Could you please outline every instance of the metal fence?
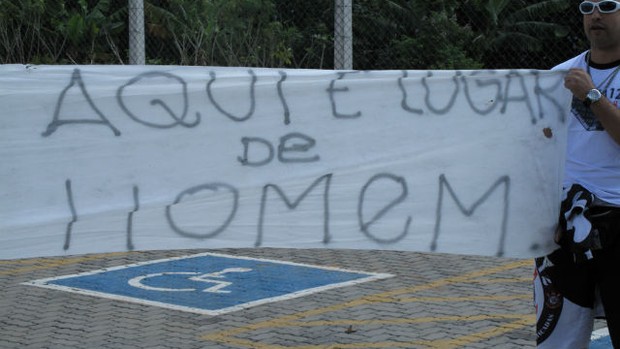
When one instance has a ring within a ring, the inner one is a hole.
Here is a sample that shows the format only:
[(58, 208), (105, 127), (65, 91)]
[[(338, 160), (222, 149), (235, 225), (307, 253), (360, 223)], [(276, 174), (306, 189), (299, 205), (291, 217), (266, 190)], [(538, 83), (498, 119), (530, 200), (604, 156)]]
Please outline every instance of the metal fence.
[(431, 2), (422, 0), (255, 0), (0, 0), (0, 63), (47, 64), (149, 64), (270, 67), (326, 69), (477, 69), (522, 68), (547, 69), (587, 48), (577, 7), (578, 2), (562, 0), (438, 0)]

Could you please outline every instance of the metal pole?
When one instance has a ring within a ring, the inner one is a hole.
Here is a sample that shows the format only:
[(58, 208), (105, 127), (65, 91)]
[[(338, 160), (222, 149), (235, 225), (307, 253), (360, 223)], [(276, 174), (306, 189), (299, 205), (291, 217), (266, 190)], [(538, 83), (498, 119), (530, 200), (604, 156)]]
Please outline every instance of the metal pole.
[(129, 64), (136, 65), (145, 65), (145, 37), (144, 14), (144, 4), (143, 0), (129, 0), (128, 4), (129, 28)]
[(352, 31), (352, 0), (335, 0), (334, 23), (334, 68), (338, 70), (349, 70), (353, 69)]

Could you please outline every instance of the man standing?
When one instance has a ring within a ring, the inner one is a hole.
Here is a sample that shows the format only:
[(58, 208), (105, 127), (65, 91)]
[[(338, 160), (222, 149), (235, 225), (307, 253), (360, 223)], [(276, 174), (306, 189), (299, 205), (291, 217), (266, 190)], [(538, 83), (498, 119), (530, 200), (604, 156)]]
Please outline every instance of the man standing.
[(564, 196), (561, 206), (560, 223), (555, 236), (559, 248), (550, 255), (536, 259), (534, 294), (537, 316), (537, 340), (539, 348), (568, 349), (588, 348), (595, 316), (605, 316), (614, 348), (620, 348), (620, 229), (620, 3), (613, 0), (588, 0), (580, 3), (579, 9), (583, 16), (584, 31), (590, 43), (589, 50), (555, 67), (556, 70), (566, 70), (565, 85), (573, 94), (572, 106), (568, 118), (568, 139), (564, 180)]

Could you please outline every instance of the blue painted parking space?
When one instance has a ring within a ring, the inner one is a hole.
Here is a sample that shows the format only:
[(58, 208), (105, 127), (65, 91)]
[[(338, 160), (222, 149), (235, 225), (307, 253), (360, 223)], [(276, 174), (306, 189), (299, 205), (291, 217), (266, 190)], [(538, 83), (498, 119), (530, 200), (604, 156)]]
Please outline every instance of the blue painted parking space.
[(593, 332), (589, 349), (613, 349), (613, 348), (607, 327), (606, 328)]
[(589, 349), (613, 349), (609, 335), (605, 337), (603, 337), (591, 342)]
[(181, 310), (211, 315), (216, 315), (260, 304), (293, 298), (333, 288), (346, 286), (393, 276), (388, 274), (371, 273), (288, 262), (209, 253), (165, 259), (82, 273), (32, 281), (28, 284), (42, 287)]

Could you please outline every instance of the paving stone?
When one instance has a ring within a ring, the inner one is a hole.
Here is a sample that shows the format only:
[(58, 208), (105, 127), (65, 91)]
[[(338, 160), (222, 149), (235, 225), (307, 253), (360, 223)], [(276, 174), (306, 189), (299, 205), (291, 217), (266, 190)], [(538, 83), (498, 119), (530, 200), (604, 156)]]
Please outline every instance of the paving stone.
[[(262, 248), (258, 249), (185, 250), (133, 252), (129, 253), (45, 258), (26, 260), (4, 261), (0, 265), (0, 349), (79, 349), (83, 348), (216, 349), (248, 349), (273, 346), (283, 349), (304, 346), (331, 348), (380, 343), (389, 347), (425, 348), (422, 342), (455, 344), (459, 338), (468, 338), (466, 348), (534, 348), (534, 310), (531, 299), (531, 263), (514, 259), (380, 250), (341, 250), (323, 249), (311, 250)], [(215, 316), (204, 315), (111, 299), (22, 285), (26, 281), (71, 274), (202, 252), (209, 252), (390, 274), (395, 277), (320, 292)], [(531, 323), (491, 338), (479, 335), (512, 321), (499, 315), (531, 316)], [(468, 277), (472, 273), (505, 265), (503, 270), (485, 275)]]

